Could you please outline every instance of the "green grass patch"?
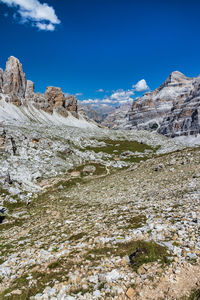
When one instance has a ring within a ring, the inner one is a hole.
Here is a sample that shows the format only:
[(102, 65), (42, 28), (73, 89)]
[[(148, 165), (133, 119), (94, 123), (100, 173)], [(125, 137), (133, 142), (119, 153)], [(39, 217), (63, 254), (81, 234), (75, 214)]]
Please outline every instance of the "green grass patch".
[(14, 203), (14, 202), (12, 203), (8, 201), (4, 201), (4, 205), (9, 211), (11, 213), (15, 210), (19, 208), (24, 208), (26, 207), (26, 203), (18, 200), (18, 201)]
[[(64, 277), (66, 281), (69, 278), (65, 275), (68, 271), (67, 267), (62, 269), (55, 272), (52, 270), (49, 272), (42, 272), (36, 271), (22, 276), (22, 277), (18, 278), (13, 282), (11, 287), (5, 290), (1, 293), (0, 294), (0, 299), (19, 300), (26, 300), (30, 299), (30, 297), (35, 295), (38, 293), (42, 292), (45, 288), (47, 284), (51, 286), (53, 285), (53, 281), (55, 280), (62, 281)], [(17, 290), (21, 290), (21, 295), (17, 295), (13, 294), (6, 296), (6, 295), (17, 289)], [(29, 280), (27, 279), (28, 275), (32, 275), (34, 283), (30, 286), (29, 284)]]
[(55, 269), (61, 267), (62, 265), (61, 261), (57, 260), (57, 261), (50, 263), (48, 266), (49, 269)]
[(7, 230), (15, 226), (22, 226), (25, 220), (22, 218), (6, 218), (10, 221), (9, 222), (5, 222), (1, 224), (0, 225), (0, 231), (3, 230)]
[[(108, 154), (113, 154), (120, 155), (124, 152), (129, 150), (130, 151), (135, 152), (135, 151), (139, 152), (144, 153), (145, 150), (151, 150), (155, 151), (155, 149), (148, 145), (135, 141), (121, 140), (116, 140), (107, 139), (103, 140), (100, 141), (102, 141), (107, 145), (105, 146), (99, 147), (95, 147), (89, 146), (84, 149), (88, 150), (93, 151), (96, 153), (100, 152), (104, 152)], [(113, 152), (115, 150), (118, 152)]]
[(137, 215), (137, 216), (130, 218), (127, 222), (126, 230), (127, 229), (136, 229), (141, 227), (145, 224), (147, 219), (145, 215)]
[(65, 159), (72, 154), (72, 151), (69, 149), (67, 149), (63, 151), (57, 151), (57, 156), (63, 160), (67, 160)]
[(200, 298), (200, 289), (197, 290), (192, 292), (189, 298), (187, 299), (190, 300), (199, 300)]
[(5, 189), (0, 185), (0, 196), (5, 195), (10, 195), (9, 191)]
[(112, 247), (96, 248), (88, 251), (87, 256), (86, 254), (86, 259), (93, 261), (99, 260), (103, 257), (107, 257), (111, 255), (111, 254), (114, 255), (122, 257), (128, 255), (128, 256), (135, 252), (138, 248), (138, 252), (134, 258), (132, 264), (130, 264), (130, 266), (135, 272), (142, 265), (151, 262), (159, 261), (159, 263), (163, 265), (163, 266), (170, 263), (169, 259), (168, 258), (169, 254), (167, 248), (158, 244), (154, 242), (138, 241), (132, 241), (124, 243), (120, 243), (117, 245)]

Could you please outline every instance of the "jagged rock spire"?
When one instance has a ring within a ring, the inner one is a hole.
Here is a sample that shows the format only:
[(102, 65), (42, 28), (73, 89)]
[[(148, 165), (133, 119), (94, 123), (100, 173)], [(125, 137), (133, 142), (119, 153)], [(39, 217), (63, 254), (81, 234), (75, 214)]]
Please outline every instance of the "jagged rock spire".
[(4, 73), (2, 69), (0, 69), (0, 93), (6, 94), (6, 101), (18, 106), (30, 103), (38, 109), (41, 109), (49, 113), (53, 113), (54, 111), (60, 114), (65, 117), (67, 117), (69, 111), (77, 117), (77, 100), (75, 96), (65, 96), (60, 87), (47, 87), (44, 95), (39, 93), (35, 94), (34, 85), (32, 81), (26, 79), (25, 73), (23, 71), (22, 65), (19, 60), (15, 56), (10, 56), (6, 64), (6, 68)]
[(23, 71), (22, 66), (18, 59), (13, 56), (10, 56), (6, 64), (6, 68), (4, 73), (3, 74), (3, 91), (5, 94), (9, 94), (11, 93), (17, 96), (25, 98), (26, 84), (26, 77), (24, 72)]

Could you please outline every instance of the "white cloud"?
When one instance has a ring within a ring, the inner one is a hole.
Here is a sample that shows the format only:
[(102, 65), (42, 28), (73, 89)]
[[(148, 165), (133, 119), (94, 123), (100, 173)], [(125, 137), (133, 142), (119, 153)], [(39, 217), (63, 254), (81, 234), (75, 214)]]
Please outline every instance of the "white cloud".
[(54, 31), (55, 30), (55, 26), (56, 24), (60, 24), (60, 21), (57, 16), (53, 7), (50, 6), (46, 3), (41, 3), (37, 0), (0, 0), (2, 3), (6, 4), (11, 7), (16, 7), (22, 23), (29, 22), (32, 26), (36, 27), (40, 30), (50, 31)]
[(100, 89), (96, 90), (96, 92), (104, 92), (104, 90), (103, 89)]
[(134, 95), (134, 91), (132, 90), (117, 90), (117, 91), (113, 93), (110, 97), (112, 100), (121, 101), (131, 101), (134, 100), (130, 97)]
[[(143, 79), (139, 81), (138, 80), (137, 84), (132, 86), (132, 89), (125, 90), (121, 89), (114, 91), (113, 92), (110, 96), (106, 96), (102, 99), (87, 99), (80, 102), (84, 104), (89, 104), (93, 105), (95, 104), (102, 105), (106, 104), (107, 105), (116, 105), (131, 104), (129, 103), (133, 101), (133, 96), (134, 96), (136, 92), (140, 92), (148, 90), (149, 88), (145, 80)], [(100, 90), (97, 91), (101, 91), (101, 88)]]
[(89, 99), (81, 101), (82, 104), (94, 104), (95, 102), (95, 104), (100, 102), (102, 100), (98, 99)]
[(82, 96), (84, 94), (82, 93), (76, 93), (75, 96)]
[(107, 96), (102, 99), (87, 99), (80, 102), (83, 104), (90, 104), (107, 105), (122, 104), (126, 103), (130, 101), (132, 102), (133, 100), (134, 99), (130, 97), (134, 95), (134, 91), (132, 90), (126, 90), (128, 91), (122, 90), (118, 90), (111, 94), (112, 95), (108, 97), (109, 96)]
[(137, 84), (132, 86), (137, 92), (143, 92), (147, 90), (149, 90), (149, 88), (147, 84), (145, 79), (143, 79), (139, 81), (138, 80)]
[[(113, 103), (113, 101), (109, 98), (104, 98), (100, 101), (103, 103)], [(115, 102), (115, 101), (114, 100), (114, 102)]]
[(37, 26), (40, 30), (53, 31), (55, 30), (55, 25), (51, 24), (52, 23), (48, 24), (37, 22), (36, 24), (36, 28)]

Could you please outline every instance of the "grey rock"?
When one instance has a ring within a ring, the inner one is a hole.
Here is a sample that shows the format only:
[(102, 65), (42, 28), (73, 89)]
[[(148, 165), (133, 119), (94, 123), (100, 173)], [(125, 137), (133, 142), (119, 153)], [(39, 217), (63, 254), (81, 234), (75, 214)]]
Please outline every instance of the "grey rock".
[[(30, 104), (36, 108), (41, 109), (51, 114), (55, 111), (64, 117), (68, 117), (68, 112), (71, 112), (74, 117), (78, 118), (78, 102), (76, 97), (72, 95), (70, 96), (65, 96), (60, 87), (47, 87), (45, 94), (35, 93), (34, 83), (30, 80), (26, 80), (26, 77), (21, 64), (17, 58), (11, 56), (8, 60), (6, 64), (6, 69), (4, 73), (2, 69), (0, 69), (0, 92), (7, 97), (4, 97), (6, 102), (11, 103), (19, 107), (22, 106), (23, 109), (25, 105), (28, 108)], [(1, 95), (0, 99), (3, 97)]]
[(26, 98), (33, 98), (35, 94), (34, 82), (30, 81), (32, 80), (27, 80), (26, 88), (25, 97)]
[[(159, 133), (169, 136), (173, 136), (172, 129), (173, 125), (169, 126), (169, 118), (171, 119), (177, 103), (180, 104), (183, 99), (188, 99), (191, 92), (194, 88), (194, 83), (196, 79), (186, 77), (181, 73), (177, 71), (170, 74), (170, 75), (162, 85), (154, 91), (152, 92), (145, 93), (143, 97), (139, 98), (134, 101), (131, 109), (129, 113), (129, 120), (133, 128), (152, 130), (158, 130)], [(178, 128), (175, 130), (178, 131)], [(180, 116), (177, 117), (180, 118)]]
[(154, 168), (154, 171), (158, 171), (164, 168), (164, 165), (162, 164), (160, 164)]
[(86, 174), (91, 174), (95, 172), (96, 171), (96, 167), (92, 165), (88, 165), (83, 168), (83, 173)]
[(6, 94), (12, 94), (16, 96), (22, 97), (24, 98), (25, 97), (26, 85), (26, 78), (22, 68), (22, 66), (18, 59), (12, 56), (10, 56), (6, 64), (6, 69), (4, 73), (3, 74), (3, 92)]
[(0, 93), (2, 91), (3, 83), (3, 71), (0, 67)]
[(169, 76), (163, 84), (152, 92), (147, 92), (141, 97), (134, 100), (130, 110), (123, 110), (122, 107), (117, 109), (111, 114), (109, 114), (102, 124), (110, 128), (117, 129), (143, 129), (153, 131), (157, 131), (161, 134), (169, 137), (186, 136), (190, 135), (197, 136), (200, 132), (200, 120), (199, 116), (200, 112), (200, 76), (196, 78), (190, 78), (179, 72), (175, 71), (169, 75)]
[(0, 206), (0, 216), (1, 214), (5, 214), (9, 211), (4, 207)]
[(174, 100), (172, 109), (165, 117), (162, 122), (158, 132), (167, 136), (172, 137), (180, 136), (185, 135), (185, 136), (192, 135), (196, 135), (200, 133), (200, 120), (199, 116), (200, 112), (200, 77), (198, 77), (193, 83), (191, 90), (189, 95), (184, 95), (186, 96), (181, 95), (176, 99)]

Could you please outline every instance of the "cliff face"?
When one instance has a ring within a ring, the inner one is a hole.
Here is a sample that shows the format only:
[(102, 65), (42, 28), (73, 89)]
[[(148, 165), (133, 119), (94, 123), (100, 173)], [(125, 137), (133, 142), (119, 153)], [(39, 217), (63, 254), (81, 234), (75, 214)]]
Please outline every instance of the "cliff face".
[(200, 77), (193, 82), (193, 87), (190, 92), (190, 94), (186, 97), (180, 97), (174, 101), (173, 106), (170, 112), (164, 118), (158, 130), (158, 132), (164, 135), (172, 137), (186, 135), (184, 136), (191, 135), (195, 135), (200, 133)]
[(21, 64), (17, 58), (11, 56), (6, 63), (6, 68), (4, 72), (1, 68), (0, 71), (0, 93), (4, 95), (6, 101), (13, 104), (17, 106), (26, 106), (30, 104), (38, 109), (43, 110), (51, 114), (55, 111), (65, 117), (67, 117), (69, 111), (76, 117), (78, 117), (77, 111), (78, 109), (77, 101), (76, 97), (72, 96), (65, 96), (61, 89), (57, 87), (47, 87), (45, 94), (35, 93), (34, 84), (31, 80), (27, 80)]
[(200, 133), (200, 119), (199, 115), (200, 105), (200, 77), (196, 78), (188, 78), (178, 71), (172, 73), (162, 85), (153, 92), (144, 94), (144, 96), (135, 100), (132, 105), (131, 109), (128, 114), (129, 116), (129, 127), (134, 128), (151, 130), (156, 128), (160, 134), (172, 137), (184, 135), (192, 135)]
[(22, 66), (18, 59), (12, 56), (7, 60), (6, 67), (4, 74), (3, 72), (3, 93), (8, 94), (10, 94), (21, 97), (25, 98), (26, 84), (26, 78), (22, 68)]
[(4, 70), (0, 69), (0, 92), (2, 92), (3, 84), (3, 71)]
[(128, 103), (127, 105), (123, 105), (118, 108), (117, 108), (105, 118), (101, 124), (106, 127), (110, 128), (111, 129), (130, 129), (128, 119), (128, 113), (130, 109), (130, 105)]

